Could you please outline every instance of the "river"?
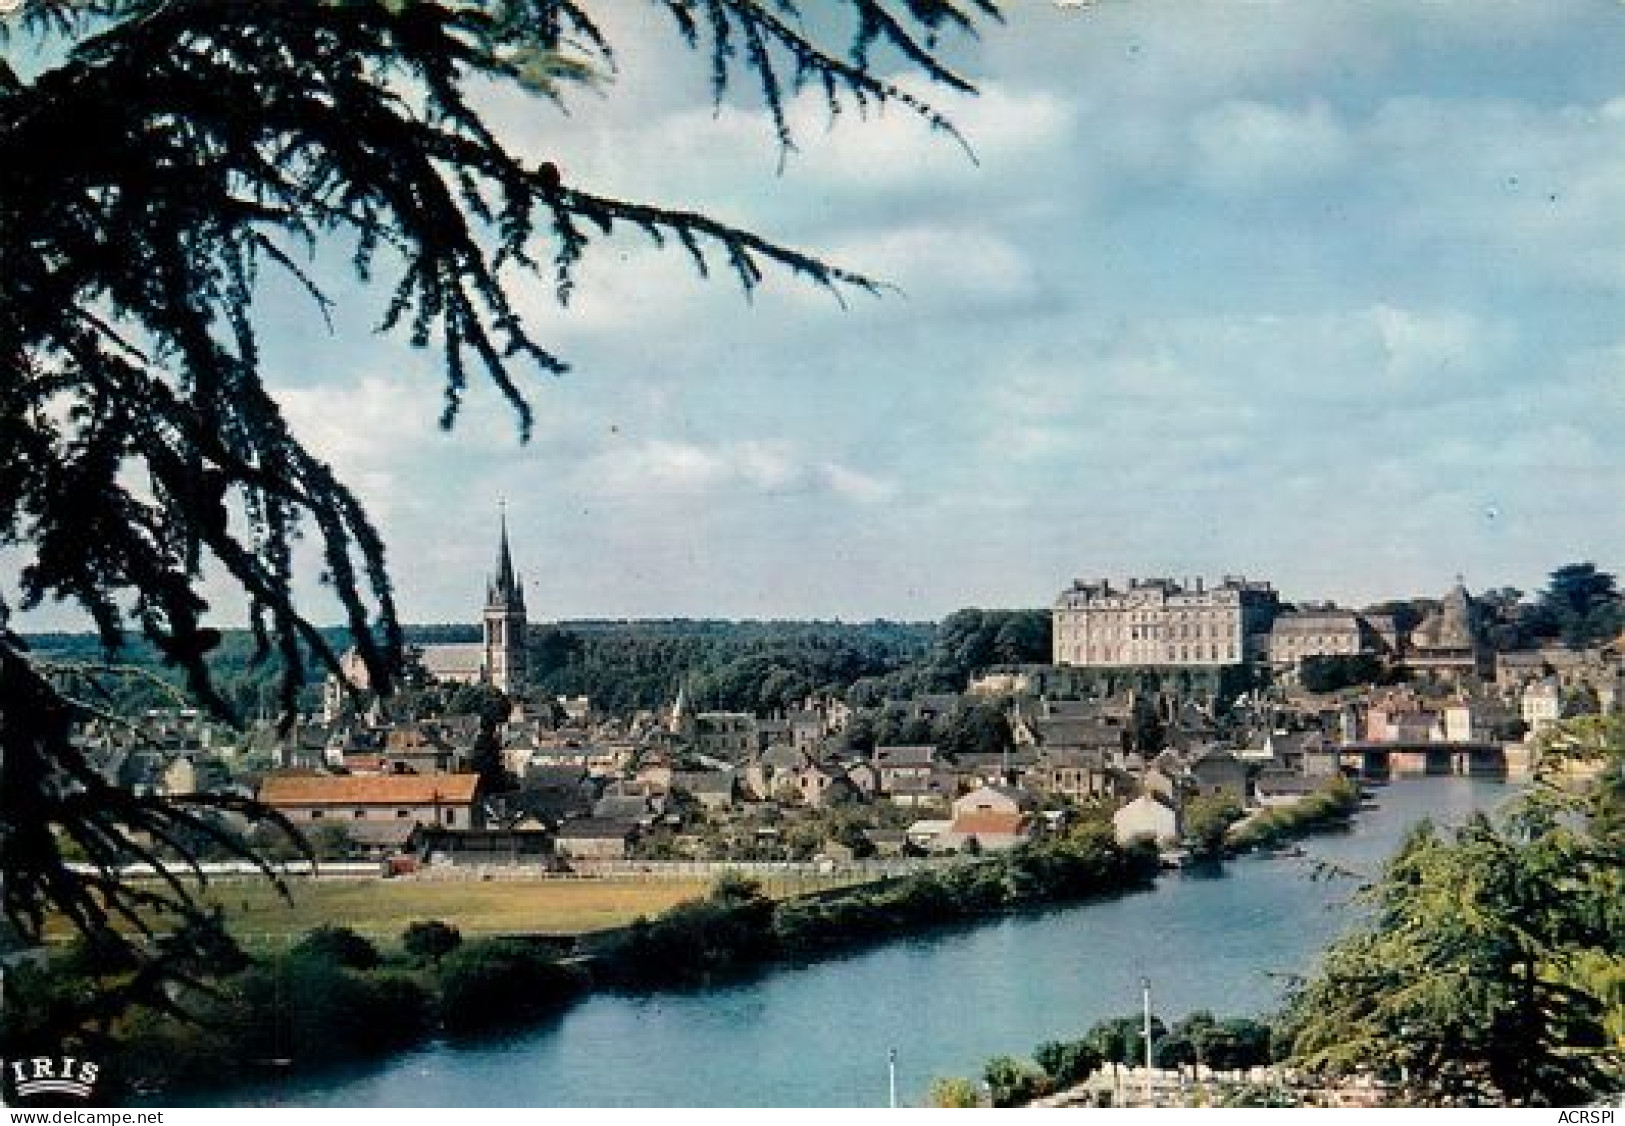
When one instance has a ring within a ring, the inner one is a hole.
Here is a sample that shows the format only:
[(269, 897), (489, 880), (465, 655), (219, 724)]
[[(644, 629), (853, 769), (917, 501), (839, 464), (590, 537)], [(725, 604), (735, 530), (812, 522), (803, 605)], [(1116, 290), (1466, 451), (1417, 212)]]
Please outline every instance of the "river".
[(1307, 857), (1249, 857), (1230, 863), (1222, 876), (1169, 875), (1152, 891), (901, 940), (846, 956), (781, 968), (726, 987), (642, 996), (595, 994), (547, 1025), (499, 1042), (457, 1047), (435, 1044), (363, 1070), (301, 1078), (234, 1092), (224, 1102), (264, 1106), (883, 1106), (887, 1096), (887, 1052), (897, 1047), (900, 1095), (918, 1104), (935, 1075), (976, 1075), (990, 1055), (1026, 1055), (1044, 1039), (1076, 1037), (1101, 1018), (1139, 1011), (1141, 976), (1151, 978), (1156, 1012), (1168, 1022), (1201, 1007), (1222, 1015), (1259, 1015), (1277, 1006), (1289, 975), (1310, 971), (1320, 951), (1355, 919), (1348, 902), (1359, 880), (1316, 878), (1317, 861), (1373, 875), (1412, 823), (1425, 816), (1455, 824), (1474, 809), (1493, 807), (1512, 792), (1504, 783), (1458, 778), (1403, 780), (1375, 791), (1376, 808), (1362, 811), (1353, 831), (1307, 840)]

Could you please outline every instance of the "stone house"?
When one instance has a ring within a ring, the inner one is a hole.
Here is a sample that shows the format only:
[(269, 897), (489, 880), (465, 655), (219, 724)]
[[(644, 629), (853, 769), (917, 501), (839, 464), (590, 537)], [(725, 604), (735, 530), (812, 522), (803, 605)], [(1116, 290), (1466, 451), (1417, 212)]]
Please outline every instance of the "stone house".
[(860, 761), (855, 763), (849, 762), (844, 766), (848, 778), (866, 798), (872, 798), (878, 794), (880, 789), (879, 770), (869, 761)]
[(936, 747), (929, 745), (902, 745), (898, 746), (877, 746), (870, 760), (878, 773), (879, 793), (890, 794), (900, 782), (920, 783), (930, 778), (936, 765)]
[(770, 745), (747, 762), (742, 780), (748, 793), (760, 800), (771, 800), (782, 783), (788, 780), (793, 781), (793, 773), (807, 766), (811, 757), (786, 743)]
[(1280, 768), (1268, 768), (1260, 773), (1254, 783), (1254, 798), (1257, 805), (1268, 808), (1292, 805), (1314, 792), (1325, 783), (1325, 779), (1309, 777)]
[(717, 811), (731, 808), (735, 805), (737, 794), (737, 776), (733, 770), (716, 771), (682, 771), (674, 772), (671, 783), (672, 789), (685, 792), (707, 811)]
[(555, 851), (562, 858), (581, 861), (623, 860), (627, 857), (631, 844), (639, 833), (635, 823), (594, 817), (569, 821), (561, 825), (554, 840)]
[(1179, 840), (1181, 826), (1178, 812), (1153, 794), (1143, 794), (1118, 810), (1113, 816), (1114, 835), (1120, 845), (1142, 837), (1148, 837), (1164, 845), (1175, 843)]
[(789, 776), (803, 804), (811, 808), (821, 808), (845, 802), (861, 800), (861, 792), (846, 776), (845, 771), (836, 765), (811, 761)]
[(1520, 694), (1520, 712), (1528, 733), (1528, 739), (1532, 740), (1562, 719), (1564, 712), (1562, 687), (1555, 677), (1529, 684)]
[(1111, 778), (1105, 767), (1104, 758), (1096, 752), (1064, 749), (1046, 749), (1040, 754), (1037, 764), (1024, 777), (1024, 782), (1038, 791), (1081, 802), (1097, 797), (1109, 795), (1112, 791)]
[(956, 775), (950, 770), (938, 769), (923, 778), (915, 777), (902, 778), (894, 783), (886, 798), (892, 805), (911, 809), (944, 805), (959, 792)]
[(1188, 765), (1187, 772), (1194, 784), (1195, 793), (1204, 796), (1222, 794), (1233, 799), (1240, 805), (1246, 805), (1248, 772), (1246, 765), (1225, 749), (1211, 748), (1196, 756)]

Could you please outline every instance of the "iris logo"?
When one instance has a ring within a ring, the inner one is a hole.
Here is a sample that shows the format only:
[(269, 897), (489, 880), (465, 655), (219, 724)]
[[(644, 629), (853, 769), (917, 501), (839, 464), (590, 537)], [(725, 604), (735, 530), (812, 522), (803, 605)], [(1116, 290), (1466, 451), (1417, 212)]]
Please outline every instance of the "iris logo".
[(15, 1095), (26, 1097), (49, 1094), (71, 1095), (83, 1099), (89, 1099), (99, 1074), (99, 1066), (95, 1063), (69, 1056), (54, 1057), (39, 1056), (28, 1059), (10, 1061), (9, 1070)]

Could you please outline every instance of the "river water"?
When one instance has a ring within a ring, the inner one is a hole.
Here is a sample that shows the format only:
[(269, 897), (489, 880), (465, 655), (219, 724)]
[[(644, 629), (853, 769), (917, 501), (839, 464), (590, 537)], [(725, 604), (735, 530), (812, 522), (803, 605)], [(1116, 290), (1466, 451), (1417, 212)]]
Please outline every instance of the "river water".
[(265, 1106), (857, 1106), (886, 1104), (888, 1048), (897, 1048), (900, 1096), (918, 1104), (935, 1075), (976, 1075), (990, 1055), (1026, 1055), (1043, 1039), (1076, 1037), (1099, 1019), (1139, 1011), (1141, 976), (1151, 978), (1156, 1013), (1169, 1022), (1199, 1007), (1223, 1016), (1264, 1014), (1278, 1005), (1290, 975), (1310, 972), (1320, 951), (1357, 918), (1348, 901), (1360, 880), (1319, 876), (1317, 861), (1372, 876), (1418, 818), (1456, 824), (1474, 809), (1494, 807), (1511, 793), (1503, 783), (1457, 778), (1403, 780), (1375, 791), (1376, 809), (1363, 810), (1353, 831), (1304, 841), (1305, 857), (1247, 857), (1229, 864), (1222, 876), (1172, 874), (1144, 893), (915, 937), (803, 966), (780, 967), (744, 982), (703, 990), (642, 996), (595, 994), (547, 1025), (499, 1042), (457, 1047), (436, 1044), (361, 1071), (305, 1077), (235, 1092), (223, 1102)]

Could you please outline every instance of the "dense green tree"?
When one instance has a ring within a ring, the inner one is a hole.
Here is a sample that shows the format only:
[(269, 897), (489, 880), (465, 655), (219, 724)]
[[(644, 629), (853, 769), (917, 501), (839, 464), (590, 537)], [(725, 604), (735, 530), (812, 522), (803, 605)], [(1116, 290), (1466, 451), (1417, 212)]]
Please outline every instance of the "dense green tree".
[(521, 939), (485, 939), (464, 943), (441, 960), (438, 969), (441, 1019), (446, 1031), (455, 1035), (470, 1035), (508, 1027), (560, 1009), (580, 995), (587, 983), (584, 974), (576, 968), (560, 965), (556, 959)]
[(1299, 662), (1299, 679), (1304, 688), (1317, 693), (1330, 693), (1346, 687), (1379, 683), (1383, 676), (1383, 667), (1379, 658), (1373, 654), (1329, 655), (1305, 658)]
[(208, 1001), (193, 1006), (198, 1018), (225, 1034), (224, 1059), (233, 1063), (265, 1064), (280, 1061), (307, 1063), (369, 1058), (412, 1042), (420, 1035), (429, 1016), (429, 1001), (422, 987), (402, 976), (362, 974), (328, 958), (291, 953), (251, 968), (223, 984)]
[(1625, 629), (1625, 596), (1618, 590), (1614, 574), (1599, 571), (1592, 562), (1565, 565), (1552, 572), (1547, 586), (1540, 594), (1529, 621), (1529, 629), (1536, 637), (1559, 638), (1565, 645), (1576, 648), (1612, 639)]
[(1247, 1018), (1230, 1018), (1213, 1023), (1197, 1041), (1201, 1062), (1218, 1070), (1238, 1070), (1269, 1064), (1273, 1057), (1272, 1030), (1267, 1022)]
[(931, 741), (943, 752), (951, 756), (969, 753), (984, 754), (1002, 754), (1013, 747), (1013, 735), (1003, 701), (977, 701), (958, 708), (933, 729)]
[(963, 690), (969, 677), (995, 664), (1045, 663), (1051, 658), (1050, 613), (1042, 610), (988, 610), (969, 608), (952, 613), (939, 625), (932, 663), (937, 690)]
[(1049, 1077), (1052, 1087), (1060, 1089), (1082, 1082), (1095, 1072), (1105, 1061), (1098, 1047), (1086, 1039), (1073, 1041), (1048, 1041), (1041, 1044), (1034, 1050), (1034, 1060)]
[[(556, 101), (616, 64), (589, 0), (327, 0), (305, 3), (223, 4), (213, 0), (32, 0), (0, 33), (34, 37), (37, 71), (0, 59), (0, 474), (0, 544), (23, 553), (19, 582), (24, 609), (59, 598), (82, 606), (111, 650), (135, 627), (181, 672), (192, 695), (222, 713), (230, 710), (206, 663), (221, 637), (201, 588), (204, 568), (243, 593), (259, 653), (278, 657), (283, 719), (292, 720), (308, 656), (336, 671), (337, 651), (294, 598), (295, 541), (307, 536), (375, 692), (388, 692), (402, 666), (404, 642), (380, 537), (355, 497), (289, 428), (267, 387), (254, 301), (265, 266), (310, 291), (318, 324), (331, 302), (301, 258), (331, 264), (348, 254), (358, 279), (388, 294), (381, 330), (439, 353), (445, 373), (443, 424), (454, 421), (473, 374), (480, 373), (513, 405), (522, 437), (531, 429), (523, 379), (567, 367), (532, 331), (512, 294), (528, 273), (568, 302), (578, 265), (597, 242), (627, 231), (684, 252), (703, 274), (716, 262), (748, 292), (774, 266), (831, 289), (873, 289), (867, 280), (697, 213), (608, 197), (564, 180), (557, 163), (520, 160), (489, 125), (477, 91), (522, 86)], [(35, 663), (0, 604), (0, 825), (8, 845), (4, 913), (25, 934), (37, 937), (52, 909), (85, 931), (163, 911), (186, 919), (201, 910), (181, 883), (134, 889), (112, 875), (141, 839), (160, 839), (191, 815), (183, 805), (116, 793), (86, 763), (70, 739), (79, 711)], [(804, 86), (820, 91), (830, 106), (894, 104), (951, 130), (920, 98), (878, 74), (887, 54), (939, 84), (970, 89), (936, 57), (943, 36), (998, 13), (990, 0), (844, 0), (837, 9), (854, 20), (843, 30), (827, 5), (805, 24), (789, 0), (658, 0), (677, 45), (701, 56), (720, 104), (741, 78), (756, 84), (783, 149), (791, 149), (786, 102)], [(90, 856), (90, 871), (62, 864), (63, 838)]]
[[(1133, 1066), (1143, 1066), (1145, 1062), (1144, 1021), (1141, 1015), (1128, 1015), (1100, 1022), (1091, 1028), (1085, 1039), (1099, 1052), (1104, 1061)], [(1161, 1019), (1153, 1014), (1151, 1028), (1153, 1042), (1164, 1036), (1167, 1030)]]
[(983, 1075), (994, 1107), (1010, 1107), (1021, 1106), (1050, 1091), (1051, 1085), (1045, 1072), (1030, 1062), (1010, 1056), (997, 1056), (987, 1062)]
[(1271, 1030), (1265, 1022), (1244, 1018), (1235, 1018), (1219, 1021), (1210, 1012), (1198, 1010), (1177, 1021), (1154, 1046), (1154, 1057), (1159, 1067), (1173, 1067), (1200, 1064), (1219, 1070), (1243, 1069), (1270, 1063)]
[(1199, 795), (1186, 803), (1184, 817), (1184, 839), (1191, 852), (1199, 858), (1213, 860), (1223, 856), (1230, 827), (1243, 816), (1243, 810), (1234, 797), (1223, 793)]
[(469, 769), (480, 775), (482, 788), (488, 793), (501, 793), (515, 788), (517, 781), (507, 769), (501, 753), (501, 727), (513, 710), (513, 702), (505, 693), (489, 684), (458, 684), (450, 688), (445, 697), (444, 714), (451, 716), (475, 716), (480, 721), (468, 762)]

